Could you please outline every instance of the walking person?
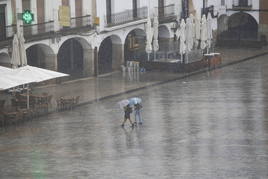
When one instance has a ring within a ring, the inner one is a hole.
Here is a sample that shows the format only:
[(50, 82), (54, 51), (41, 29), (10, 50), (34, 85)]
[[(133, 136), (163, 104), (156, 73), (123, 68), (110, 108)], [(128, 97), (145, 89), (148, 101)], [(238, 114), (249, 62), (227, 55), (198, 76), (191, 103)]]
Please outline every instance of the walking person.
[(143, 122), (141, 117), (141, 113), (142, 105), (139, 103), (138, 103), (134, 105), (134, 110), (135, 120), (135, 124), (137, 124), (137, 122), (140, 124), (144, 123)]
[(131, 125), (131, 127), (134, 127), (134, 123), (132, 123), (130, 116), (131, 112), (132, 114), (132, 109), (129, 104), (128, 105), (124, 107), (124, 120), (121, 126), (122, 126), (123, 128), (125, 123), (128, 119)]

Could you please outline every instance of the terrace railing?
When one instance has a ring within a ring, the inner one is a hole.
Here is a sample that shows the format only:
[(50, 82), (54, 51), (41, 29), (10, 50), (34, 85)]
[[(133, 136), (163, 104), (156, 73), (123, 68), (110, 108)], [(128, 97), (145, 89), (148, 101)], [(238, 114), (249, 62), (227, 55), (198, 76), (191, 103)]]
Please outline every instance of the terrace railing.
[(39, 24), (24, 25), (20, 26), (23, 28), (25, 38), (29, 38), (35, 36), (40, 36), (54, 32), (54, 21), (47, 21), (49, 22), (37, 23)]
[(135, 13), (133, 10), (128, 10), (118, 13), (113, 14), (110, 16), (106, 16), (106, 26), (113, 26), (122, 24), (146, 18), (147, 17), (147, 13), (148, 11), (147, 7), (141, 7), (140, 9), (139, 7)]
[(165, 6), (161, 7), (157, 7), (158, 9), (158, 14), (160, 23), (161, 22), (166, 22), (172, 20), (173, 20), (174, 16), (176, 19), (175, 10), (175, 5), (173, 4), (172, 4)]
[(86, 16), (75, 17), (71, 18), (71, 28), (77, 28), (90, 27), (91, 25), (91, 17), (90, 15), (86, 15)]
[(233, 0), (233, 8), (248, 8), (246, 9), (251, 8), (252, 8), (252, 0)]

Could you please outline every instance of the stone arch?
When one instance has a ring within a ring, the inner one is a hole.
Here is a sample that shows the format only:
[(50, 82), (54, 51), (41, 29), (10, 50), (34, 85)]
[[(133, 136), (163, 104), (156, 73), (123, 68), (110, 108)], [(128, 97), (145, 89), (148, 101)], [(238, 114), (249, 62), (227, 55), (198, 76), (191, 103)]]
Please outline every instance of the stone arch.
[(37, 43), (30, 46), (26, 49), (27, 61), (27, 62), (29, 65), (38, 67), (52, 70), (56, 70), (56, 55), (51, 47), (45, 44), (39, 43), (39, 44)]
[(219, 34), (223, 32), (228, 30), (228, 16), (225, 14), (221, 14), (223, 15), (220, 15), (217, 22), (218, 22), (218, 29), (217, 27), (218, 31), (218, 35)]
[(159, 38), (162, 39), (167, 39), (172, 38), (171, 35), (171, 33), (168, 26), (164, 25), (160, 25), (159, 28)]
[(11, 58), (10, 60), (11, 56), (10, 58), (9, 54), (5, 53), (0, 53), (0, 66), (11, 67), (11, 62), (10, 64)]
[(79, 37), (75, 37), (71, 38), (65, 38), (67, 39), (61, 41), (59, 51), (58, 49), (57, 60), (58, 64), (57, 65), (58, 71), (70, 74), (70, 75), (72, 79), (77, 78), (79, 78), (92, 75), (94, 70), (94, 55), (92, 47), (88, 42), (86, 39)]
[(159, 29), (159, 51), (169, 51), (172, 46), (171, 43), (173, 40), (173, 38), (170, 27), (167, 25), (160, 25), (158, 29)]
[(120, 69), (120, 65), (122, 65), (124, 61), (123, 48), (123, 44), (120, 37), (117, 35), (112, 35), (103, 39), (101, 43), (100, 43), (98, 55), (97, 70), (97, 74), (102, 74), (111, 72), (115, 70), (119, 70)]
[(243, 12), (239, 12), (232, 15), (228, 18), (228, 28), (227, 32), (222, 33), (220, 37), (234, 40), (240, 40), (257, 39), (258, 35), (258, 24), (255, 18), (251, 15), (247, 13)]
[(124, 44), (124, 57), (125, 61), (134, 60), (138, 61), (142, 59), (145, 52), (146, 33), (143, 29), (138, 28), (130, 30), (126, 36)]
[(67, 41), (71, 39), (73, 39), (80, 43), (80, 45), (81, 45), (83, 49), (92, 49), (92, 45), (88, 42), (88, 40), (82, 37), (78, 36), (76, 37), (74, 36), (70, 38), (65, 38), (60, 41), (59, 45), (60, 47)]

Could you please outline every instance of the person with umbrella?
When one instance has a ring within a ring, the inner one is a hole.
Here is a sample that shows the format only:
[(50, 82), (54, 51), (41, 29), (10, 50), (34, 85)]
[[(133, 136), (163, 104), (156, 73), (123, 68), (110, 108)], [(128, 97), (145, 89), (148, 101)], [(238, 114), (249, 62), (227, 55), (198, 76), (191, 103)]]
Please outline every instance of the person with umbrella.
[(142, 105), (140, 103), (136, 103), (135, 105), (134, 103), (134, 111), (135, 121), (135, 125), (137, 125), (137, 121), (141, 126), (143, 122), (141, 117), (141, 113)]
[(131, 127), (134, 127), (134, 123), (131, 121), (130, 114), (132, 113), (132, 109), (130, 105), (131, 104), (127, 104), (124, 108), (124, 120), (121, 126), (122, 126), (123, 128), (125, 123), (128, 119), (131, 125)]
[(134, 109), (135, 123), (133, 124), (137, 125), (137, 121), (140, 125), (141, 124), (143, 123), (143, 121), (141, 117), (141, 111), (142, 107), (141, 102), (142, 102), (141, 98), (135, 97), (129, 99), (129, 104), (134, 106)]

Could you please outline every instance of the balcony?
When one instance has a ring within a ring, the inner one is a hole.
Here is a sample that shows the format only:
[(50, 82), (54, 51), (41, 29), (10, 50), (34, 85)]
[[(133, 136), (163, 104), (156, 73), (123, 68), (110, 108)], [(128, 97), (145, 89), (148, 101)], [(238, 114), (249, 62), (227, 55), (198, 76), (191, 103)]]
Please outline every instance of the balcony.
[[(24, 36), (27, 42), (28, 41), (43, 40), (49, 38), (54, 37), (56, 32), (55, 30), (54, 21), (47, 21), (49, 22), (45, 22), (36, 24), (25, 25), (21, 25), (21, 28), (23, 28)], [(88, 31), (92, 29), (91, 22), (91, 17), (92, 16), (88, 15), (87, 16), (75, 17), (70, 19), (70, 27), (68, 27), (60, 29), (59, 33), (63, 35), (74, 34), (81, 31)], [(13, 36), (16, 32), (16, 24), (8, 26), (5, 27), (5, 32), (4, 37), (1, 38), (0, 42), (0, 46), (3, 47), (7, 46), (11, 43), (9, 42), (13, 37)]]
[(36, 24), (26, 25), (20, 26), (23, 28), (24, 34), (25, 39), (27, 39), (27, 41), (41, 40), (49, 38), (54, 35), (54, 21), (50, 21), (41, 23)]
[(175, 5), (173, 4), (172, 4), (165, 6), (161, 7), (157, 7), (158, 9), (159, 22), (162, 23), (171, 22), (175, 20), (176, 20), (175, 9)]
[(147, 7), (141, 7), (140, 9), (139, 7), (135, 13), (133, 10), (128, 10), (118, 13), (113, 14), (110, 16), (106, 16), (106, 26), (109, 27), (110, 27), (123, 24), (130, 22), (139, 20), (147, 18), (147, 14), (148, 10)]
[(252, 9), (252, 0), (233, 0), (233, 9), (236, 10), (248, 10)]

